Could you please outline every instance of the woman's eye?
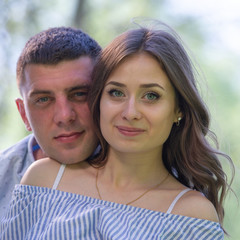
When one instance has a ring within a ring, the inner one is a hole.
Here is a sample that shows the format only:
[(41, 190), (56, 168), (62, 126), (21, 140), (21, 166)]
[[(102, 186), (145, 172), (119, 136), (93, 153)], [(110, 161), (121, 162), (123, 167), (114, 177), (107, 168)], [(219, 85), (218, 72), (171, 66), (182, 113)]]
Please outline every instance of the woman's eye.
[(144, 96), (144, 99), (152, 101), (159, 99), (159, 94), (151, 92), (148, 93), (147, 92)]
[(109, 93), (109, 95), (115, 97), (123, 97), (124, 95), (121, 91), (113, 89), (114, 90), (110, 90)]

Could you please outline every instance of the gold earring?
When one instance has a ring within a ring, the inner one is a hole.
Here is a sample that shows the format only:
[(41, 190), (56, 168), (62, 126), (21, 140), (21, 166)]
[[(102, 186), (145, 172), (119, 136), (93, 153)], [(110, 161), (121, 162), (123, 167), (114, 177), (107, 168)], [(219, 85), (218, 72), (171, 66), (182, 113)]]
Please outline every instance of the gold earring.
[(176, 124), (176, 126), (179, 126), (180, 124), (180, 122), (182, 118), (180, 117), (178, 117)]

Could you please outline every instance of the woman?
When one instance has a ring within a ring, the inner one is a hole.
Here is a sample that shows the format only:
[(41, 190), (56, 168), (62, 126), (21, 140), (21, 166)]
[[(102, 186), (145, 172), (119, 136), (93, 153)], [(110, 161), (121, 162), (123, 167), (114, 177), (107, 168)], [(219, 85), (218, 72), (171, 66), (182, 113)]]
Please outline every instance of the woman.
[(227, 189), (226, 177), (222, 169), (218, 156), (224, 156), (231, 162), (229, 157), (212, 148), (206, 139), (209, 123), (208, 113), (198, 93), (190, 61), (180, 42), (175, 35), (164, 31), (141, 28), (128, 31), (119, 36), (104, 49), (94, 70), (92, 88), (89, 95), (89, 102), (96, 126), (96, 130), (102, 149), (97, 158), (88, 161), (66, 166), (50, 159), (44, 159), (33, 164), (23, 178), (20, 185), (15, 188), (14, 196), (9, 213), (3, 221), (1, 228), (2, 236), (18, 239), (209, 239), (223, 239), (223, 231), (221, 227), (224, 213), (222, 204)]
[[(153, 201), (148, 190), (155, 197), (151, 187), (142, 195), (130, 204), (154, 210), (166, 212), (167, 207), (176, 194), (187, 187), (198, 191), (190, 191), (184, 194), (172, 210), (174, 214), (181, 215), (223, 223), (224, 212), (223, 207), (223, 202), (228, 186), (226, 182), (226, 176), (222, 169), (219, 157), (226, 157), (232, 166), (232, 160), (226, 155), (211, 147), (207, 140), (206, 136), (210, 137), (216, 141), (215, 136), (209, 129), (209, 115), (205, 105), (198, 92), (191, 62), (176, 33), (171, 33), (164, 31), (142, 28), (126, 32), (119, 36), (108, 46), (104, 50), (94, 72), (91, 92), (89, 100), (93, 116), (101, 116), (94, 118), (95, 123), (101, 131), (96, 131), (102, 145), (102, 152), (96, 160), (105, 166), (103, 170), (99, 170), (99, 179), (103, 178), (108, 165), (112, 173), (116, 167), (117, 180), (126, 179), (128, 175), (138, 177), (145, 183), (144, 177), (151, 179), (158, 175), (159, 179), (154, 181), (157, 189), (162, 189)], [(105, 200), (112, 200), (103, 189), (99, 195), (103, 195)], [(113, 200), (119, 199), (123, 194), (117, 194)], [(103, 185), (112, 182), (106, 179)], [(131, 199), (126, 192), (126, 199)], [(167, 179), (163, 177), (170, 173)], [(146, 198), (146, 206), (143, 199)], [(155, 160), (150, 158), (155, 156)]]

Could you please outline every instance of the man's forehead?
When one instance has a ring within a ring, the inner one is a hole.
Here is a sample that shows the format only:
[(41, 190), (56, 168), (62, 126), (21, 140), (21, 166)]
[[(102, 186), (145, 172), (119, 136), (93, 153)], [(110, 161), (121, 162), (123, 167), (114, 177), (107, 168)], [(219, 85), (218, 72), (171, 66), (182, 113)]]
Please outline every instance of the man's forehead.
[(42, 68), (38, 66), (30, 66), (30, 68), (26, 68), (25, 73), (25, 80), (24, 85), (23, 83), (25, 89), (28, 89), (28, 91), (36, 89), (45, 90), (55, 91), (56, 90), (62, 90), (68, 91), (74, 88), (78, 88), (89, 87), (91, 80), (91, 71), (88, 72), (87, 70), (79, 71), (76, 69), (72, 71), (67, 69), (65, 72), (63, 69), (58, 69), (54, 70), (50, 69), (50, 70), (46, 67)]

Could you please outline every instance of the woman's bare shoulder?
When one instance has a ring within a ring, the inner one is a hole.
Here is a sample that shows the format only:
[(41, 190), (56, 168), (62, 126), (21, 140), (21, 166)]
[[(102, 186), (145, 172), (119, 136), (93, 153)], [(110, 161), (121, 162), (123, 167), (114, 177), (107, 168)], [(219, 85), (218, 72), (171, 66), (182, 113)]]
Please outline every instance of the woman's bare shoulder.
[(44, 158), (36, 161), (30, 165), (20, 182), (21, 184), (28, 185), (46, 187), (52, 187), (52, 185), (55, 179), (61, 164), (58, 162), (50, 158)]
[(184, 215), (187, 216), (195, 218), (205, 219), (210, 221), (219, 222), (218, 216), (215, 208), (211, 201), (210, 201), (201, 193), (199, 191), (191, 190), (183, 195), (178, 201), (175, 206), (172, 212), (174, 214)]

